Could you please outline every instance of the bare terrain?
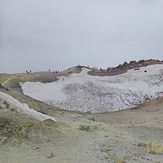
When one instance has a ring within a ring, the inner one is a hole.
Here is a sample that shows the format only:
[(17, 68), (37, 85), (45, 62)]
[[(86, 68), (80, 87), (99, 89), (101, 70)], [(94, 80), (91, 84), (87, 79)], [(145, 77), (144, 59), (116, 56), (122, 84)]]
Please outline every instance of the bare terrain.
[[(16, 110), (13, 106), (3, 99), (0, 99), (0, 163), (79, 163), (139, 163), (163, 163), (163, 97), (160, 97), (154, 100), (148, 101), (142, 104), (137, 107), (116, 112), (94, 114), (71, 111), (66, 111), (43, 103), (23, 94), (18, 82), (33, 81), (40, 81), (45, 82), (54, 81), (58, 75), (69, 75), (69, 68), (66, 71), (59, 74), (55, 74), (47, 72), (43, 73), (6, 75), (2, 73), (0, 80), (1, 84), (0, 91), (10, 95), (22, 103), (26, 103), (29, 107), (34, 109), (39, 112), (55, 118), (56, 122), (48, 119), (43, 121), (39, 121), (18, 112)], [(80, 69), (76, 68), (75, 67), (74, 72), (80, 72)]]

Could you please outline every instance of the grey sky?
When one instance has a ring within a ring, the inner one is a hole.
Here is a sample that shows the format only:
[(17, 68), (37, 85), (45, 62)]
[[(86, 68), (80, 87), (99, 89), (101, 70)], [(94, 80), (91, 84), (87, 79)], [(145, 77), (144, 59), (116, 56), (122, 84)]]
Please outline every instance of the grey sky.
[(30, 69), (34, 71), (39, 71), (51, 69), (54, 70), (59, 69), (61, 70), (78, 64), (87, 65), (105, 68), (109, 66), (115, 66), (125, 61), (154, 58), (157, 59), (163, 59), (163, 0), (81, 0), (0, 0), (0, 56), (1, 60), (0, 65), (0, 72), (14, 73), (15, 72), (23, 72), (27, 69)]

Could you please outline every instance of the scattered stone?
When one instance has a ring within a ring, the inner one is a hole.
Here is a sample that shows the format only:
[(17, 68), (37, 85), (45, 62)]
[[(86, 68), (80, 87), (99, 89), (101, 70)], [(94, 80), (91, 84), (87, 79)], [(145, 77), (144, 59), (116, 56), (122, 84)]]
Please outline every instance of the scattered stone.
[(89, 120), (94, 121), (96, 121), (95, 117), (90, 117)]
[(138, 145), (138, 146), (145, 147), (146, 147), (147, 144), (143, 142), (139, 142)]
[(119, 158), (115, 160), (114, 159), (114, 163), (125, 163), (127, 162), (123, 159), (119, 159)]
[(49, 159), (54, 157), (54, 154), (52, 153), (48, 154), (50, 155), (46, 155), (46, 158), (50, 158)]
[(149, 157), (146, 159), (152, 161), (152, 158)]

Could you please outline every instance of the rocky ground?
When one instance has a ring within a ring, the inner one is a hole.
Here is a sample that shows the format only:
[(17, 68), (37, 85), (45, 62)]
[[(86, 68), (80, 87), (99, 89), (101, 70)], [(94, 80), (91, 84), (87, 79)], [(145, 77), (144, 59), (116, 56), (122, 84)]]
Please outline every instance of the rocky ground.
[(146, 60), (132, 61), (128, 62), (130, 63), (125, 62), (122, 64), (120, 64), (116, 67), (109, 67), (106, 69), (101, 69), (103, 68), (98, 69), (94, 68), (96, 69), (92, 69), (94, 70), (88, 73), (91, 75), (96, 76), (98, 75), (99, 76), (111, 76), (125, 73), (126, 72), (131, 69), (139, 70), (139, 68), (144, 67), (151, 65), (158, 64), (163, 64), (163, 61), (152, 59), (148, 59), (150, 60)]
[[(21, 90), (16, 81), (35, 81), (44, 79), (38, 72), (37, 74), (33, 74), (16, 75), (16, 77), (8, 75), (2, 75), (0, 79), (1, 84), (0, 91), (1, 91), (13, 96), (21, 102), (27, 103), (30, 107), (40, 112), (56, 118), (57, 122), (55, 122), (48, 120), (41, 122), (26, 116), (15, 111), (13, 107), (2, 99), (0, 99), (0, 163), (79, 163), (128, 163), (163, 163), (163, 99), (162, 97), (155, 100), (149, 101), (135, 108), (125, 110), (116, 112), (97, 114), (81, 113), (69, 111), (65, 111), (42, 103), (22, 94)], [(54, 80), (56, 73), (51, 77), (48, 73), (44, 73), (48, 76), (48, 80)], [(69, 69), (64, 73), (68, 74)]]
[[(14, 126), (17, 124), (18, 128), (22, 126), (21, 121), (25, 124), (29, 124), (29, 129), (25, 132), (24, 130), (24, 135), (12, 135), (13, 139), (10, 136), (10, 141), (1, 138), (0, 159), (2, 163), (19, 163), (17, 162), (26, 163), (38, 163), (36, 162), (45, 163), (72, 163), (76, 162), (81, 163), (86, 162), (91, 163), (126, 162), (130, 163), (138, 162), (142, 163), (147, 162), (151, 163), (156, 162), (163, 162), (163, 98), (161, 98), (142, 105), (134, 109), (130, 109), (118, 112), (102, 114), (78, 114), (78, 113), (62, 111), (57, 113), (54, 113), (57, 119), (57, 123), (44, 122), (40, 124), (36, 121), (21, 117), (21, 115), (14, 115), (12, 112), (6, 116), (6, 112), (1, 111), (1, 137), (3, 127), (3, 135), (5, 129), (2, 125), (2, 119), (11, 119), (12, 123), (8, 124), (9, 128)], [(5, 132), (15, 134), (10, 128), (10, 132)]]

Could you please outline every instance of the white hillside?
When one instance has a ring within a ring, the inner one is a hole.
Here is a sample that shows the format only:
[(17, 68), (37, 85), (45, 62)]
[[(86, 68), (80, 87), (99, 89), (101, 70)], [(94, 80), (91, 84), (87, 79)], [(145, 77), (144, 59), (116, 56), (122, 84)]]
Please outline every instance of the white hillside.
[(116, 111), (128, 108), (134, 107), (139, 104), (143, 103), (145, 100), (157, 98), (159, 96), (163, 96), (163, 65), (152, 65), (147, 67), (143, 67), (138, 70), (130, 70), (124, 74), (113, 76), (107, 76), (103, 77), (95, 76), (88, 75), (89, 69), (83, 68), (81, 73), (77, 74), (72, 74), (68, 77), (59, 77), (57, 82), (48, 83), (32, 82), (21, 83), (23, 93), (33, 98), (44, 102), (48, 104), (62, 108), (62, 109), (80, 111), (85, 112), (89, 111), (93, 113)]
[(8, 94), (1, 92), (0, 93), (0, 99), (7, 102), (9, 104), (19, 112), (31, 117), (37, 120), (42, 121), (46, 120), (47, 119), (53, 119), (51, 120), (56, 121), (55, 119), (47, 115), (41, 113), (29, 108), (27, 104), (24, 103), (24, 104), (21, 103), (16, 99), (11, 96), (8, 95)]

